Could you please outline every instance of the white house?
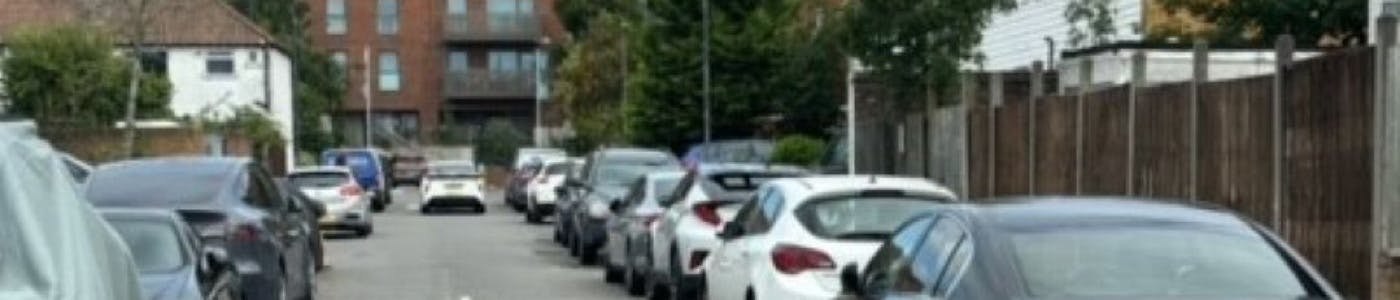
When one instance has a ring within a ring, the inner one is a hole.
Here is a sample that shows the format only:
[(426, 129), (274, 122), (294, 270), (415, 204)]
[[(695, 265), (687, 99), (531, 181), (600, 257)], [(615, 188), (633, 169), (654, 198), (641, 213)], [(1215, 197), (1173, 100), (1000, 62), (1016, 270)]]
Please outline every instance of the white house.
[[(152, 72), (167, 74), (172, 86), (170, 109), (176, 116), (217, 119), (229, 117), (234, 108), (248, 106), (259, 108), (275, 121), (288, 145), (284, 152), (286, 161), (290, 166), (295, 156), (294, 142), (293, 67), (287, 52), (278, 46), (271, 35), (220, 0), (185, 0), (181, 1), (154, 1), (157, 6), (148, 11), (152, 18), (147, 40), (146, 64), (157, 66)], [(94, 22), (102, 28), (114, 28), (81, 9), (82, 0), (0, 0), (0, 34), (23, 26), (80, 22)]]

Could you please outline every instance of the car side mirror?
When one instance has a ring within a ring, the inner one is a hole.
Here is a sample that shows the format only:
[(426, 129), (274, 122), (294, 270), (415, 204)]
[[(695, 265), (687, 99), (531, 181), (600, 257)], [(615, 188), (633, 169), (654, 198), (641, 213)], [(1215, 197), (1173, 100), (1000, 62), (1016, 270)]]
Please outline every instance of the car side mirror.
[(842, 293), (848, 295), (863, 295), (863, 289), (860, 284), (858, 266), (853, 263), (845, 266), (841, 269), (840, 276), (840, 280), (842, 287)]
[(202, 252), (200, 263), (201, 272), (208, 272), (204, 275), (210, 275), (212, 276), (218, 274), (222, 269), (231, 265), (231, 262), (225, 249), (216, 247), (204, 247), (201, 252)]
[(720, 232), (716, 235), (719, 239), (724, 240), (729, 240), (734, 239), (740, 237), (744, 235), (744, 229), (739, 223), (734, 221), (731, 221), (726, 223)]
[(621, 198), (615, 199), (609, 203), (609, 209), (612, 213), (616, 214), (620, 214), (623, 209), (624, 209), (624, 204)]

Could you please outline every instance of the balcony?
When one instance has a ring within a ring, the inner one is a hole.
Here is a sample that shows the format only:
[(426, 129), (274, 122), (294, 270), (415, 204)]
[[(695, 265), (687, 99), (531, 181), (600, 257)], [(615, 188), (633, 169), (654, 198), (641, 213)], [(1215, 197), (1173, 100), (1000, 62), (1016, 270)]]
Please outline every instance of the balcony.
[(466, 18), (450, 16), (444, 21), (444, 40), (449, 43), (508, 43), (531, 44), (536, 42), (543, 36), (538, 18), (532, 15), (512, 18)]
[(509, 98), (532, 99), (536, 98), (536, 91), (535, 76), (529, 72), (514, 74), (493, 73), (485, 70), (473, 70), (466, 72), (449, 72), (444, 78), (444, 96), (448, 98), (469, 98), (473, 99), (492, 98)]

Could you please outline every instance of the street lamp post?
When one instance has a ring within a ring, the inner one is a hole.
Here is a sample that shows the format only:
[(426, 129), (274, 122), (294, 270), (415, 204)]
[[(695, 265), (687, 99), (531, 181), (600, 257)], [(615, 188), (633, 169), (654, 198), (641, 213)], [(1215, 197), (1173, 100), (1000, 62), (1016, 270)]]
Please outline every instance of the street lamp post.
[(371, 51), (370, 47), (365, 47), (363, 56), (364, 66), (364, 70), (362, 82), (362, 91), (364, 99), (364, 142), (365, 148), (373, 148), (372, 139), (372, 105), (371, 70), (373, 65), (371, 59)]

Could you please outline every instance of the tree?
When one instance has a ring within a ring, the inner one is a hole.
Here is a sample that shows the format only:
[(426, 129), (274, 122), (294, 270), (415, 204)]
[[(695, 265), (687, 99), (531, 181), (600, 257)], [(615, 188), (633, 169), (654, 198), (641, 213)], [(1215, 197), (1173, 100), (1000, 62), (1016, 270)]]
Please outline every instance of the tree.
[(298, 150), (314, 153), (319, 153), (338, 144), (337, 137), (329, 128), (323, 128), (321, 122), (339, 108), (347, 89), (344, 71), (325, 53), (314, 48), (306, 32), (309, 9), (304, 1), (227, 0), (234, 8), (261, 26), (277, 38), (280, 45), (289, 51), (293, 62), (295, 79), (294, 105), (296, 114), (294, 123)]
[[(118, 56), (111, 40), (102, 32), (90, 27), (71, 25), (47, 28), (30, 28), (18, 30), (6, 39), (9, 55), (3, 62), (3, 86), (10, 99), (10, 111), (31, 117), (42, 123), (73, 124), (95, 127), (107, 127), (126, 115), (126, 89), (132, 75), (131, 60)], [(169, 81), (161, 76), (144, 75), (138, 90), (136, 115), (143, 117), (161, 117), (169, 115), (168, 105), (171, 86)]]
[(510, 166), (516, 150), (529, 142), (529, 137), (518, 129), (510, 121), (503, 119), (490, 119), (485, 124), (477, 144), (475, 152), (479, 163), (490, 166)]
[(129, 69), (135, 76), (127, 76), (126, 104), (124, 111), (125, 134), (123, 147), (128, 158), (135, 157), (136, 122), (139, 98), (146, 77), (141, 58), (146, 52), (146, 38), (160, 33), (162, 26), (155, 26), (159, 17), (183, 13), (189, 3), (185, 1), (155, 0), (91, 0), (81, 2), (82, 17), (108, 28), (113, 28), (113, 33), (117, 34), (129, 48), (128, 55), (132, 58), (128, 62)]
[(771, 160), (773, 163), (800, 166), (804, 167), (816, 165), (821, 160), (825, 147), (825, 143), (820, 140), (803, 135), (791, 135), (782, 138), (776, 144), (774, 148)]
[(1170, 10), (1179, 10), (1187, 12), (1214, 26), (1214, 30), (1204, 36), (1199, 36), (1220, 45), (1268, 47), (1275, 36), (1292, 34), (1300, 45), (1320, 45), (1328, 41), (1339, 44), (1365, 43), (1367, 28), (1367, 0), (1228, 0), (1162, 0), (1163, 7)]
[[(712, 130), (714, 137), (750, 137), (756, 130), (755, 120), (759, 117), (795, 111), (800, 117), (784, 116), (784, 120), (802, 120), (808, 127), (782, 125), (786, 128), (814, 129), (818, 133), (834, 120), (837, 97), (832, 97), (841, 77), (834, 45), (821, 43), (815, 36), (824, 31), (794, 25), (804, 21), (804, 10), (812, 1), (790, 0), (764, 1), (712, 1), (711, 6), (711, 67), (713, 77), (711, 91)], [(680, 149), (701, 139), (703, 134), (701, 72), (702, 63), (700, 55), (702, 45), (701, 0), (647, 1), (646, 18), (639, 19), (636, 31), (629, 36), (631, 57), (636, 61), (627, 81), (628, 95), (624, 106), (628, 138), (635, 144)]]
[(623, 121), (626, 117), (622, 114), (623, 82), (627, 76), (626, 43), (626, 29), (622, 16), (603, 14), (594, 18), (590, 26), (598, 29), (580, 37), (566, 46), (566, 55), (555, 72), (554, 99), (563, 105), (564, 112), (577, 133), (578, 142), (590, 146), (622, 142), (625, 137)]
[(1111, 42), (1112, 36), (1117, 33), (1113, 17), (1115, 12), (1112, 6), (1114, 4), (1112, 0), (1072, 0), (1067, 5), (1063, 14), (1070, 26), (1069, 38), (1070, 45), (1074, 47), (1086, 47)]
[[(845, 48), (865, 65), (893, 94), (899, 104), (907, 107), (921, 102), (931, 92), (937, 95), (948, 95), (956, 86), (959, 71), (965, 61), (980, 59), (980, 54), (975, 51), (981, 40), (982, 31), (995, 11), (1014, 8), (1016, 0), (954, 1), (920, 0), (883, 0), (879, 1), (852, 1), (841, 18), (842, 32)], [(951, 97), (938, 97), (938, 99), (955, 99)]]

